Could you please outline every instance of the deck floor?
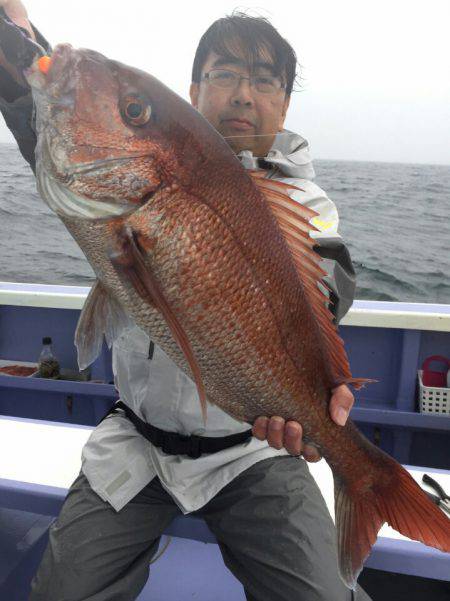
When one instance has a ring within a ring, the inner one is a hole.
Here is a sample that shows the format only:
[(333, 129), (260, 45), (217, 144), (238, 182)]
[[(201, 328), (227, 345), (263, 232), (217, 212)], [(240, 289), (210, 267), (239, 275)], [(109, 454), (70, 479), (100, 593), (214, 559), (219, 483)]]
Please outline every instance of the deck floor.
[[(168, 548), (158, 560), (150, 566), (150, 578), (137, 601), (182, 601), (186, 600), (205, 601), (246, 601), (242, 586), (224, 565), (219, 548), (216, 544), (210, 544), (184, 539), (172, 538)], [(166, 542), (164, 536), (160, 547)]]
[[(150, 578), (137, 601), (184, 601), (190, 599), (197, 601), (245, 601), (243, 589), (241, 585), (224, 565), (218, 545), (173, 537), (167, 549), (157, 561), (150, 566)], [(38, 564), (46, 542), (46, 530), (49, 518), (35, 514), (27, 514), (12, 510), (1, 510), (0, 517), (4, 517), (0, 550), (3, 557), (0, 573), (0, 599), (7, 598), (11, 601), (23, 601), (26, 597), (25, 590)], [(448, 601), (450, 597), (450, 582), (446, 582), (365, 569), (360, 576), (359, 582), (371, 597), (373, 601)], [(168, 540), (163, 536), (162, 545)]]

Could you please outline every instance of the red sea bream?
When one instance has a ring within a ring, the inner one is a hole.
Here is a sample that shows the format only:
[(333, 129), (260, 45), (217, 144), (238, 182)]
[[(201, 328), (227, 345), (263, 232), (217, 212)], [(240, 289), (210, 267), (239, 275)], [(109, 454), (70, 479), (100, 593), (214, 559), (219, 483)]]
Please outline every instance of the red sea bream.
[(201, 404), (206, 398), (236, 418), (252, 423), (259, 415), (275, 415), (302, 423), (305, 439), (316, 445), (334, 471), (336, 520), (341, 577), (352, 588), (382, 524), (386, 522), (404, 535), (445, 551), (450, 552), (450, 522), (398, 463), (368, 441), (349, 420), (344, 428), (332, 422), (328, 410), (331, 389), (342, 382), (359, 386), (365, 381), (351, 376), (343, 344), (327, 308), (327, 298), (319, 284), (323, 274), (309, 234), (314, 213), (290, 199), (288, 186), (264, 178), (264, 172), (246, 172), (223, 139), (195, 109), (150, 75), (108, 59), (98, 53), (62, 45), (55, 50), (48, 73), (41, 73), (35, 64), (28, 74), (37, 107), (37, 178), (41, 196), (60, 217), (82, 249), (99, 279), (86, 302), (76, 335), (81, 368), (95, 359), (104, 333), (111, 343), (130, 316), (197, 384)]

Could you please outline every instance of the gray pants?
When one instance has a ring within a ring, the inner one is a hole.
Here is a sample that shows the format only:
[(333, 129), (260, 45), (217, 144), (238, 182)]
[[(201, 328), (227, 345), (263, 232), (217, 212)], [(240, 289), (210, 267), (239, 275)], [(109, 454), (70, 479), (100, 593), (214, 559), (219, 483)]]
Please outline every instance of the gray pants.
[[(361, 588), (352, 594), (343, 584), (338, 576), (334, 527), (318, 487), (309, 473), (303, 460), (288, 456), (270, 458), (257, 463), (233, 480), (196, 514), (204, 518), (218, 540), (225, 563), (243, 585), (249, 601), (371, 601)], [(82, 472), (71, 487), (59, 517), (50, 528), (49, 543), (32, 585), (31, 601), (133, 601), (145, 586), (149, 573), (149, 562), (157, 550), (161, 534), (180, 510), (156, 478), (118, 513), (102, 500), (91, 488)]]

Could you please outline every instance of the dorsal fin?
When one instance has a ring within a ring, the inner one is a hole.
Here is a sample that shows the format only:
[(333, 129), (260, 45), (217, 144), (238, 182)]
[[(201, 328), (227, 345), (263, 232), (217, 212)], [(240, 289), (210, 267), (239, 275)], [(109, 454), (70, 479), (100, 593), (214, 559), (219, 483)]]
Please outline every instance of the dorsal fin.
[(322, 337), (323, 346), (330, 368), (332, 380), (331, 388), (343, 383), (353, 384), (357, 389), (370, 380), (352, 377), (343, 342), (338, 333), (332, 313), (328, 310), (329, 298), (323, 291), (322, 287), (329, 288), (323, 278), (326, 273), (319, 265), (322, 259), (312, 248), (320, 245), (320, 240), (310, 238), (310, 231), (321, 231), (310, 223), (311, 218), (318, 217), (318, 213), (297, 202), (290, 197), (289, 192), (302, 189), (289, 184), (267, 178), (263, 170), (249, 172), (257, 186), (264, 196), (275, 217), (291, 253), (298, 274), (313, 312)]

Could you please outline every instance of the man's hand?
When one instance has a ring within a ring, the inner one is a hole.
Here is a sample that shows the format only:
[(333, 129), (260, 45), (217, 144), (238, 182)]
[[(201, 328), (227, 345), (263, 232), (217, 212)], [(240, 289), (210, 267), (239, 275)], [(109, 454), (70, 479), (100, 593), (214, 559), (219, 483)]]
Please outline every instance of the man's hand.
[[(28, 18), (27, 12), (21, 0), (0, 0), (0, 7), (2, 7), (7, 15), (14, 24), (23, 28), (29, 32), (32, 40), (36, 41), (35, 35)], [(18, 84), (28, 89), (28, 85), (20, 69), (16, 68), (16, 66), (9, 63), (1, 49), (0, 50), (0, 66), (4, 68)]]
[[(254, 436), (260, 440), (267, 440), (270, 446), (276, 449), (286, 448), (289, 454), (296, 456), (303, 455), (306, 460), (310, 462), (316, 462), (320, 460), (321, 456), (317, 449), (312, 445), (302, 444), (302, 425), (295, 421), (286, 421), (277, 415), (270, 418), (262, 416), (255, 420), (252, 430)], [(343, 384), (332, 390), (332, 396), (330, 401), (329, 410), (333, 421), (340, 426), (344, 426), (354, 402), (354, 397), (347, 385)]]
[(27, 30), (31, 34), (31, 39), (35, 41), (35, 35), (28, 19), (28, 15), (25, 7), (21, 0), (0, 0), (0, 7), (4, 7), (3, 8), (5, 12), (12, 22), (21, 27)]

